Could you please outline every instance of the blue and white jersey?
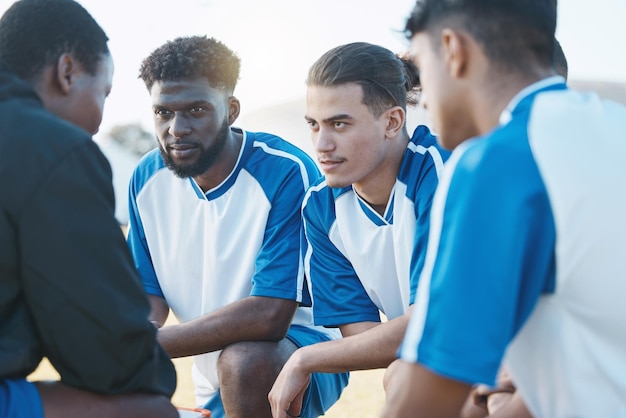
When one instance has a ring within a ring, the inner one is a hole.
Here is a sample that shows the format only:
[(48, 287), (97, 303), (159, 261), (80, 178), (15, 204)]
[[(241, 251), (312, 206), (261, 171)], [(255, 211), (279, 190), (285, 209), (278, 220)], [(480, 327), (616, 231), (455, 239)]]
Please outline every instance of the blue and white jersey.
[(448, 152), (440, 150), (434, 137), (425, 126), (418, 126), (407, 146), (396, 182), (383, 217), (370, 207), (351, 187), (341, 188), (329, 188), (323, 179), (309, 189), (303, 204), (303, 217), (308, 245), (305, 256), (305, 269), (311, 281), (314, 304), (315, 323), (319, 325), (334, 326), (366, 321), (380, 321), (380, 310), (391, 320), (406, 313), (414, 296), (416, 283), (410, 283), (410, 268), (421, 269), (426, 246), (429, 213), (433, 195)]
[(429, 244), (414, 310), (400, 353), (403, 360), (420, 363), (441, 375), (464, 382), (493, 384), (503, 357), (513, 379), (534, 417), (626, 417), (626, 302), (626, 108), (611, 102), (601, 101), (596, 95), (572, 92), (560, 77), (547, 79), (521, 90), (501, 116), (500, 125), (484, 137), (471, 140), (456, 148), (448, 162), (433, 203)]
[[(243, 132), (242, 146), (234, 169), (220, 185), (204, 193), (192, 178), (181, 179), (165, 166), (158, 150), (152, 151), (141, 160), (132, 177), (130, 187), (130, 224), (128, 242), (147, 293), (164, 297), (179, 322), (186, 322), (248, 296), (263, 296), (293, 300), (302, 303), (292, 323), (312, 326), (311, 304), (303, 272), (300, 249), (302, 226), (300, 212), (302, 200), (308, 186), (321, 175), (312, 159), (301, 150), (278, 137), (264, 133)], [(218, 388), (216, 362), (219, 352), (195, 356), (193, 373), (198, 399), (205, 399)]]

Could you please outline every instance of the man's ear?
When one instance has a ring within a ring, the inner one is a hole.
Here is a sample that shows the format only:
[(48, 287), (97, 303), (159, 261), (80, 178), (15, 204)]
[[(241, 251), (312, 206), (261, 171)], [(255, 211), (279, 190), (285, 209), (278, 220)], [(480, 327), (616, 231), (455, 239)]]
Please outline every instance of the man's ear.
[(442, 38), (441, 41), (444, 60), (447, 69), (451, 77), (456, 78), (462, 77), (467, 69), (468, 61), (468, 49), (467, 40), (464, 33), (452, 29), (446, 28), (443, 29), (441, 34)]
[(404, 109), (399, 106), (394, 106), (386, 111), (387, 124), (386, 131), (386, 138), (395, 138), (402, 130), (405, 124), (406, 116)]
[(74, 78), (79, 68), (78, 62), (68, 53), (64, 53), (57, 58), (56, 69), (56, 81), (61, 92), (66, 95), (69, 94), (74, 82)]
[(240, 103), (238, 99), (234, 96), (230, 96), (228, 99), (228, 121), (229, 125), (232, 125), (238, 117), (240, 113)]

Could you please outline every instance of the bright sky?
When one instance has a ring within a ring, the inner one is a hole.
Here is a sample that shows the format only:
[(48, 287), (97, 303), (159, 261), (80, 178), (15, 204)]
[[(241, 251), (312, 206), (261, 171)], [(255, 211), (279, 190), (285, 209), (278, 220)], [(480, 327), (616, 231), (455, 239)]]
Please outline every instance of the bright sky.
[[(148, 93), (137, 75), (142, 59), (167, 40), (186, 35), (206, 35), (216, 37), (239, 54), (242, 60), (242, 72), (235, 94), (241, 101), (243, 113), (268, 105), (276, 104), (303, 96), (305, 91), (304, 80), (309, 66), (323, 53), (334, 46), (353, 41), (365, 41), (379, 44), (397, 52), (405, 50), (408, 44), (399, 32), (415, 0), (177, 0), (128, 0), (122, 3), (97, 0), (78, 0), (104, 28), (110, 39), (109, 45), (116, 64), (113, 91), (107, 103), (101, 132), (105, 132), (116, 124), (140, 122), (149, 130), (152, 126)], [(557, 34), (568, 59), (571, 79), (584, 79), (626, 82), (626, 56), (621, 49), (626, 36), (626, 0), (560, 0)], [(0, 14), (12, 3), (6, 0), (0, 4)]]

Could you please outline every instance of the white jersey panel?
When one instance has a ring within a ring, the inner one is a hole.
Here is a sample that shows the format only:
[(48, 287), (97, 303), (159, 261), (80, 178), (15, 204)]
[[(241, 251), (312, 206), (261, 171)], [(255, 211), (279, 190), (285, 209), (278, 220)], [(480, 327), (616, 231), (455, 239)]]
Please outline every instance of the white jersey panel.
[[(137, 198), (137, 203), (141, 214), (147, 242), (152, 256), (152, 262), (164, 295), (170, 307), (180, 321), (184, 323), (249, 295), (252, 285), (250, 280), (254, 272), (254, 263), (241, 263), (241, 260), (254, 260), (260, 249), (270, 206), (261, 187), (250, 174), (242, 170), (237, 181), (221, 198), (210, 201), (199, 199), (189, 179), (178, 179), (165, 168), (156, 173)], [(256, 210), (252, 213), (246, 209), (250, 201), (255, 201)], [(159, 189), (159, 193), (150, 193), (151, 188)], [(159, 207), (159, 214), (152, 211), (152, 207)], [(204, 228), (203, 233), (198, 233), (198, 228)], [(167, 218), (178, 221), (167, 222)], [(176, 248), (170, 245), (176, 241)], [(162, 199), (167, 194), (168, 200)]]
[[(397, 224), (386, 224), (382, 226), (375, 224), (361, 208), (362, 202), (355, 192), (343, 193), (335, 202), (337, 218), (342, 220), (334, 225), (329, 236), (332, 243), (343, 252), (345, 257), (350, 261), (364, 288), (373, 303), (390, 319), (403, 315), (408, 310), (410, 293), (409, 278), (409, 271), (415, 227), (415, 216), (412, 202), (402, 198), (405, 192), (406, 186), (397, 181), (393, 196), (399, 200), (394, 203), (394, 219)], [(408, 204), (408, 208), (403, 207)]]
[(528, 321), (509, 348), (507, 360), (514, 378), (530, 407), (537, 415), (547, 417), (626, 417), (626, 311), (624, 299), (626, 292), (626, 147), (626, 113), (622, 107), (609, 102), (601, 102), (596, 95), (585, 95), (566, 91), (541, 94), (535, 101), (530, 118), (529, 138), (532, 151), (547, 189), (556, 224), (556, 286), (554, 294), (542, 297)]

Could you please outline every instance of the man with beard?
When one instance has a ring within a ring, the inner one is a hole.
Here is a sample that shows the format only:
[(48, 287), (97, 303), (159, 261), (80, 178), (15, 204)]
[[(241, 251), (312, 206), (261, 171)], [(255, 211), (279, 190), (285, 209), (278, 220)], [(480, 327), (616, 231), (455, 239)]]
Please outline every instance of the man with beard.
[[(130, 183), (130, 224), (128, 241), (152, 306), (151, 319), (159, 330), (158, 339), (172, 357), (194, 356), (193, 375), (198, 405), (210, 409), (213, 417), (271, 417), (267, 394), (284, 363), (298, 347), (337, 338), (335, 331), (312, 327), (311, 302), (300, 259), (301, 224), (300, 206), (307, 187), (320, 176), (314, 161), (297, 147), (271, 134), (247, 132), (231, 126), (239, 115), (240, 103), (233, 95), (240, 68), (239, 58), (222, 43), (212, 38), (196, 36), (175, 39), (156, 49), (141, 65), (140, 74), (150, 93), (159, 148), (145, 156), (136, 169)], [(302, 417), (321, 416), (338, 398), (347, 381), (346, 374), (316, 374), (308, 391)], [(181, 324), (163, 327), (170, 308)]]

